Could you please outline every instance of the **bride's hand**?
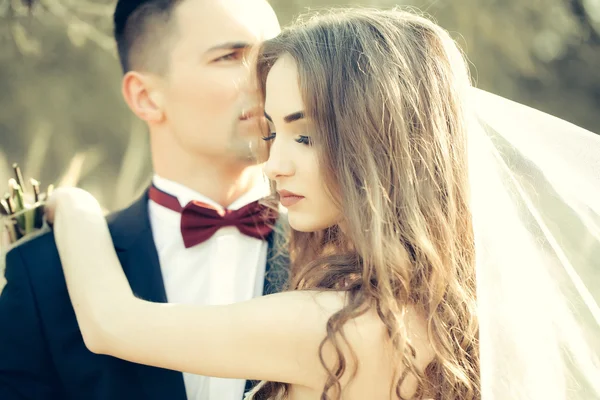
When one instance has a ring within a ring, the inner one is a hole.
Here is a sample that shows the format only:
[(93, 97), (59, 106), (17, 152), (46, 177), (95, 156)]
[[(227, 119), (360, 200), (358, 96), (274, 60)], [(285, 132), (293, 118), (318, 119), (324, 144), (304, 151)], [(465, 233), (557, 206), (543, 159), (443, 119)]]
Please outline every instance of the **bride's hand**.
[(101, 208), (97, 200), (88, 192), (82, 189), (74, 187), (66, 187), (55, 189), (45, 205), (45, 214), (47, 222), (52, 226), (55, 222), (58, 215), (63, 212), (75, 211), (78, 212), (85, 211), (102, 212)]

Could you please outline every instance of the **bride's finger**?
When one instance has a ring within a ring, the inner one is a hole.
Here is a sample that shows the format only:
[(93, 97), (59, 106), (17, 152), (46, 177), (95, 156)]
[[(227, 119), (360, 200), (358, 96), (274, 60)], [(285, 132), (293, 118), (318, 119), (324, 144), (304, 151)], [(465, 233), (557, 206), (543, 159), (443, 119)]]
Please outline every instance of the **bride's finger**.
[(47, 223), (48, 223), (51, 227), (54, 221), (54, 220), (56, 204), (56, 198), (54, 192), (52, 195), (47, 198), (44, 207), (44, 217)]
[(70, 210), (82, 210), (102, 213), (101, 207), (97, 200), (88, 192), (82, 189), (75, 187), (63, 187), (54, 190), (51, 196), (47, 200), (45, 207), (46, 221), (51, 225), (54, 223), (56, 215), (58, 209), (66, 207)]
[(70, 196), (78, 189), (71, 187), (62, 187), (53, 190), (51, 195), (47, 198), (44, 207), (44, 213), (47, 223), (51, 226), (54, 221), (57, 207), (61, 202), (65, 201), (65, 197)]

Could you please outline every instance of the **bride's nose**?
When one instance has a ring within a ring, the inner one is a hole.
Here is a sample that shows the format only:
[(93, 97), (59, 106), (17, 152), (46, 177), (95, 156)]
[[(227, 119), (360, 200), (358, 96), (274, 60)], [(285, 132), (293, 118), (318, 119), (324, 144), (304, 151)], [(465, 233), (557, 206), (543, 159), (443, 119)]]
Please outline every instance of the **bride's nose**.
[(295, 174), (295, 166), (292, 155), (287, 152), (281, 142), (278, 142), (276, 138), (270, 147), (269, 156), (264, 168), (264, 171), (268, 178), (275, 181), (279, 178), (291, 176)]

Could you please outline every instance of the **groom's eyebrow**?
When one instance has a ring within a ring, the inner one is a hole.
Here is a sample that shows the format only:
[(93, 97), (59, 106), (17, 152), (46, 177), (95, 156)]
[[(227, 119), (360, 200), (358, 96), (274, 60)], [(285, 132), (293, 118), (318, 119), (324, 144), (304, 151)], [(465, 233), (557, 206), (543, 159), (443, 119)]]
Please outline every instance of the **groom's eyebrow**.
[(227, 42), (212, 47), (207, 50), (207, 54), (208, 53), (219, 50), (234, 50), (245, 49), (250, 47), (250, 43), (244, 42)]

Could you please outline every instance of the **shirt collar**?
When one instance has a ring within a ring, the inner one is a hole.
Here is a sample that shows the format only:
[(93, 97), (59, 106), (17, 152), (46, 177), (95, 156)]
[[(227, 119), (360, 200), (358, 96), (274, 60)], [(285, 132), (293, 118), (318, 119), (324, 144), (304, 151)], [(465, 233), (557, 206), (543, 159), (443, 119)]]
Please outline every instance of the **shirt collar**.
[[(153, 184), (159, 189), (177, 198), (181, 206), (185, 207), (190, 201), (194, 200), (206, 203), (218, 209), (224, 208), (213, 200), (205, 196), (198, 192), (183, 185), (155, 174), (153, 177)], [(270, 189), (268, 179), (264, 177), (247, 192), (231, 203), (227, 208), (231, 210), (236, 210), (244, 206), (269, 195)]]

